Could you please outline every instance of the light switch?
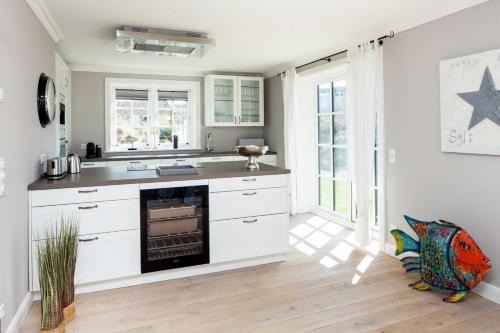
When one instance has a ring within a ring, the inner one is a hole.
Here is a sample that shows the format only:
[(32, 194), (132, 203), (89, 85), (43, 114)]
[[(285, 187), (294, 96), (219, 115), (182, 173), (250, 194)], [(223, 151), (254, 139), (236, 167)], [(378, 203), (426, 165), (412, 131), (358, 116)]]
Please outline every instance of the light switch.
[(0, 103), (3, 103), (5, 100), (5, 90), (2, 88), (0, 88)]
[(388, 155), (389, 163), (392, 164), (396, 164), (396, 149), (392, 148), (391, 147), (388, 151)]
[(5, 159), (2, 157), (0, 157), (0, 196), (3, 196), (5, 191), (5, 180), (6, 176), (5, 171)]

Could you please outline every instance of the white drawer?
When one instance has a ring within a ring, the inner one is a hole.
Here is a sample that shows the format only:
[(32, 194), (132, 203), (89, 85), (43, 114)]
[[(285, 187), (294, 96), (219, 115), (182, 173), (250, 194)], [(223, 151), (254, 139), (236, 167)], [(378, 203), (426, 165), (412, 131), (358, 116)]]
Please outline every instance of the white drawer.
[[(94, 234), (80, 237), (77, 265), (75, 275), (75, 284), (81, 284), (95, 282), (124, 277), (138, 275), (140, 274), (140, 230), (132, 230), (126, 231), (98, 234)], [(32, 255), (33, 259), (32, 264), (32, 291), (39, 291), (39, 284), (37, 266), (37, 242), (32, 241)]]
[(31, 203), (32, 207), (39, 206), (58, 205), (65, 204), (91, 202), (130, 199), (135, 199), (139, 198), (139, 184), (131, 184), (129, 185), (121, 185), (105, 186), (59, 189), (36, 191), (31, 191)]
[(162, 160), (162, 165), (190, 165), (197, 164), (198, 162), (198, 158), (177, 158), (173, 159), (166, 159)]
[(132, 160), (114, 161), (110, 161), (108, 162), (108, 166), (131, 166), (136, 167), (145, 166), (149, 168), (154, 168), (162, 164), (162, 160), (160, 159), (145, 159), (141, 160)]
[(288, 194), (286, 186), (285, 187), (277, 188), (237, 191), (210, 193), (210, 208), (209, 215), (211, 221), (253, 216), (277, 214), (288, 212)]
[(252, 189), (268, 188), (281, 187), (286, 187), (288, 184), (288, 174), (282, 175), (256, 176), (243, 177), (229, 178), (209, 179), (210, 192), (217, 192), (230, 191)]
[(210, 221), (210, 262), (214, 263), (244, 259), (282, 253), (286, 253), (287, 244), (288, 214), (275, 215), (217, 221)]
[(90, 168), (103, 167), (107, 167), (108, 165), (108, 163), (106, 162), (81, 162), (81, 168)]
[(199, 158), (199, 162), (221, 162), (230, 161), (234, 161), (234, 157), (232, 156), (211, 156), (209, 157), (201, 157)]
[(140, 229), (140, 203), (139, 199), (98, 202), (39, 207), (32, 208), (32, 240), (43, 238), (43, 232), (50, 226), (60, 225), (62, 216), (68, 217), (74, 216), (78, 219), (80, 227), (80, 235), (137, 229)]

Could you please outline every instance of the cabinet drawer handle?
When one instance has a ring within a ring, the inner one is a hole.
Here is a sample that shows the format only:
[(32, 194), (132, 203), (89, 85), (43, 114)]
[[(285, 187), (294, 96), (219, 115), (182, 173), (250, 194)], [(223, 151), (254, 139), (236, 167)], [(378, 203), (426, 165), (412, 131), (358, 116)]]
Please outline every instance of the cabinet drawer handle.
[(176, 162), (184, 162), (187, 160), (183, 159), (177, 159)]
[(93, 237), (95, 238), (85, 239), (79, 239), (80, 242), (88, 242), (95, 241), (99, 239), (99, 237)]
[(258, 179), (254, 178), (247, 178), (243, 179), (243, 182), (254, 182)]
[(254, 223), (258, 221), (258, 219), (255, 219), (251, 220), (243, 220), (243, 223)]
[(98, 208), (98, 205), (93, 205), (95, 206), (80, 207), (77, 208), (80, 210), (87, 210), (94, 209)]
[(129, 161), (130, 164), (138, 164), (142, 163), (142, 161)]
[(242, 195), (248, 196), (252, 196), (257, 194), (257, 192), (246, 192), (241, 194), (244, 194)]
[(84, 166), (93, 166), (94, 164), (95, 163), (91, 163), (85, 162), (81, 164)]
[(79, 190), (78, 193), (85, 194), (91, 193), (95, 193), (98, 192), (98, 189), (95, 189), (91, 190)]

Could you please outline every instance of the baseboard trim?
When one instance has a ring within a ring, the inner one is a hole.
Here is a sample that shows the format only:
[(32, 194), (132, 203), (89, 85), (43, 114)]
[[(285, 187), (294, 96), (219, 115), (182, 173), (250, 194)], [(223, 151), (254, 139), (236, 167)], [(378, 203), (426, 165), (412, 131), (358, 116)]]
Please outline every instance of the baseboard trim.
[[(500, 287), (495, 286), (485, 282), (481, 282), (477, 287), (473, 289), (473, 292), (481, 296), (498, 304), (500, 304)], [(389, 255), (393, 257), (398, 258), (395, 254), (396, 249), (395, 245), (390, 243), (386, 243), (384, 252)]]
[(14, 316), (6, 329), (5, 333), (17, 333), (21, 329), (22, 325), (28, 314), (33, 300), (32, 293), (28, 292), (25, 296), (17, 310)]

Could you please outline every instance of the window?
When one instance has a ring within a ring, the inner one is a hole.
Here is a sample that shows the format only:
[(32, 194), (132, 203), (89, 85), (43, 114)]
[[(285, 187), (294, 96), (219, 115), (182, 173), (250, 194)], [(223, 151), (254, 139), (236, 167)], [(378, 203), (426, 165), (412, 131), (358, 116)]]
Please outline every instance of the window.
[[(346, 108), (346, 77), (342, 75), (316, 84), (317, 96), (317, 154), (318, 158), (317, 181), (318, 200), (317, 205), (322, 211), (352, 222), (355, 215), (351, 194), (351, 183), (349, 182), (347, 162), (348, 155)], [(374, 182), (371, 189), (370, 220), (373, 227), (377, 227), (378, 215), (378, 173), (378, 146), (376, 141), (374, 149)]]
[(199, 99), (200, 83), (196, 81), (171, 81), (120, 79), (106, 78), (106, 151), (149, 150), (166, 150), (173, 149), (174, 136), (178, 136), (178, 149), (195, 149), (200, 148), (200, 132)]

